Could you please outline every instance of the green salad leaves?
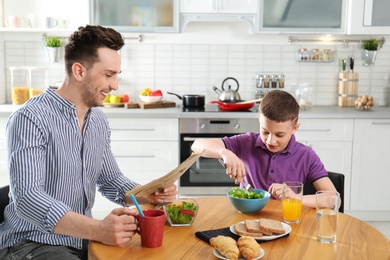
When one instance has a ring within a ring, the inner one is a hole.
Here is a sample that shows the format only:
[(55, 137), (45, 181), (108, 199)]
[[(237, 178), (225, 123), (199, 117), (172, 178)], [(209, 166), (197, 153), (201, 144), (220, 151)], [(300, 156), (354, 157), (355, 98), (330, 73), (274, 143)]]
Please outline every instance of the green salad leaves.
[(195, 216), (196, 211), (198, 206), (196, 204), (184, 201), (183, 201), (181, 205), (171, 204), (166, 206), (166, 209), (173, 224), (186, 224), (191, 223), (191, 222)]
[(233, 187), (230, 191), (229, 193), (231, 197), (237, 198), (248, 199), (260, 199), (264, 197), (264, 196), (263, 192), (256, 193), (255, 191), (249, 192), (245, 189), (241, 188)]

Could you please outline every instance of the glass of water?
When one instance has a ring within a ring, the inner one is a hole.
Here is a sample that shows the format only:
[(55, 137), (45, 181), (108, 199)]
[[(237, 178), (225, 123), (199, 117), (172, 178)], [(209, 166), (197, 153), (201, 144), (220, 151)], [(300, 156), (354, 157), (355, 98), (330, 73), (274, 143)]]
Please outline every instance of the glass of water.
[(338, 216), (339, 208), (341, 203), (340, 198), (340, 194), (336, 191), (317, 191), (316, 194), (316, 231), (317, 241), (324, 243), (332, 243), (336, 242), (337, 227), (338, 221)]

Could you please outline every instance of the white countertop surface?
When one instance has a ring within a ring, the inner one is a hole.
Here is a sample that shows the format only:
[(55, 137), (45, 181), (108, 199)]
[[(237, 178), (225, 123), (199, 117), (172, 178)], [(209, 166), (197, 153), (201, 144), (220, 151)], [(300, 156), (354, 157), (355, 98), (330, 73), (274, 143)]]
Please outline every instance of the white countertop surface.
[[(110, 108), (100, 107), (108, 117), (119, 118), (197, 118), (257, 118), (257, 112), (241, 112), (243, 111), (235, 112), (183, 112), (181, 106), (177, 105), (176, 107), (168, 108), (161, 108), (145, 109), (135, 108), (131, 109), (121, 108)], [(319, 119), (390, 119), (390, 107), (375, 107), (370, 111), (362, 111), (358, 110), (354, 107), (322, 106), (315, 106), (307, 110), (302, 110), (300, 113), (300, 118), (305, 119), (305, 118), (312, 119), (316, 118)], [(21, 105), (15, 105), (5, 104), (0, 106), (0, 116), (5, 117), (9, 116), (14, 111), (18, 109)]]

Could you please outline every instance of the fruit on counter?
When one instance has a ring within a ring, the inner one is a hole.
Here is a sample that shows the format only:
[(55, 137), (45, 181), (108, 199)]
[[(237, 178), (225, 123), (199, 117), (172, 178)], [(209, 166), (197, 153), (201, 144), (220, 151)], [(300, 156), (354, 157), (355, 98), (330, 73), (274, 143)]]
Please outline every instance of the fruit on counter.
[(110, 98), (110, 103), (115, 104), (121, 103), (121, 97), (117, 95), (111, 95)]
[(142, 96), (150, 96), (152, 92), (152, 90), (148, 88), (146, 88), (142, 90), (140, 94)]
[(108, 103), (110, 103), (110, 100), (111, 94), (108, 93), (103, 101), (103, 102)]
[(163, 94), (161, 90), (157, 89), (157, 90), (152, 91), (150, 95), (151, 96), (162, 96)]
[(355, 101), (355, 105), (358, 109), (365, 110), (370, 110), (375, 104), (374, 98), (372, 96), (368, 96), (366, 93), (365, 95), (359, 96), (357, 100)]
[(126, 103), (129, 102), (129, 96), (126, 94), (121, 94), (120, 97), (122, 103)]

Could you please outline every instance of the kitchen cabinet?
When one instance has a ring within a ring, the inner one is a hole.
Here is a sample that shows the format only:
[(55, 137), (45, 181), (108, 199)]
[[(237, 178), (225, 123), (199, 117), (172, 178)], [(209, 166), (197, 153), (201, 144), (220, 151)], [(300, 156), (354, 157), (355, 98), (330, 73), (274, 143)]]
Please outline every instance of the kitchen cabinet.
[(200, 21), (203, 22), (227, 22), (236, 21), (249, 23), (249, 24), (253, 32), (256, 22), (258, 10), (258, 0), (180, 0), (180, 18), (181, 28), (184, 29), (188, 23)]
[(347, 0), (330, 0), (326, 1), (318, 0), (277, 0), (260, 0), (259, 11), (259, 27), (258, 32), (286, 33), (307, 34), (345, 34), (346, 30), (347, 4), (346, 6)]
[(4, 186), (9, 184), (9, 181), (7, 171), (6, 172), (7, 166), (7, 157), (6, 148), (5, 131), (6, 127), (7, 119), (8, 118), (4, 117), (0, 118), (0, 187)]
[[(390, 130), (390, 119), (355, 119), (354, 129), (353, 156), (352, 172), (353, 172), (351, 187), (351, 202), (350, 206), (351, 214), (364, 219), (370, 216), (371, 220), (378, 220), (373, 218), (386, 219), (390, 219), (390, 202), (388, 193), (390, 180), (390, 165), (389, 154), (390, 140), (389, 136)], [(376, 214), (373, 216), (372, 212)]]
[(341, 173), (345, 175), (345, 187), (344, 210), (348, 210), (350, 203), (350, 191), (351, 175), (352, 153), (353, 131), (353, 119), (346, 120), (338, 119), (300, 119), (301, 126), (295, 134), (298, 141), (310, 146), (318, 155), (326, 168), (329, 171)]
[(179, 0), (163, 0), (159, 1), (151, 0), (121, 0), (117, 1), (107, 0), (91, 0), (91, 6), (90, 10), (91, 24), (98, 24), (111, 27), (121, 32), (178, 32), (179, 28)]
[[(179, 130), (177, 118), (125, 118), (108, 118), (111, 129), (111, 143), (112, 151), (122, 172), (131, 179), (141, 184), (145, 184), (168, 173), (179, 165)], [(119, 206), (105, 199), (97, 191), (96, 201), (93, 210), (93, 214), (100, 216), (108, 213), (107, 209), (111, 209)]]
[(388, 13), (390, 9), (390, 1), (386, 0), (355, 0), (349, 1), (348, 16), (348, 23), (347, 34), (381, 35), (390, 35), (390, 17)]
[(183, 13), (240, 13), (257, 14), (257, 8), (258, 0), (180, 0), (180, 12)]

